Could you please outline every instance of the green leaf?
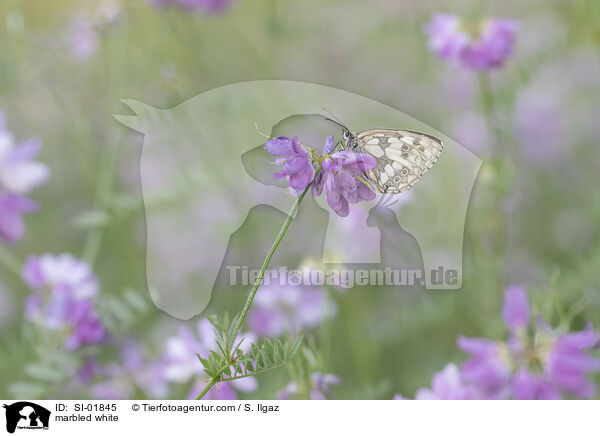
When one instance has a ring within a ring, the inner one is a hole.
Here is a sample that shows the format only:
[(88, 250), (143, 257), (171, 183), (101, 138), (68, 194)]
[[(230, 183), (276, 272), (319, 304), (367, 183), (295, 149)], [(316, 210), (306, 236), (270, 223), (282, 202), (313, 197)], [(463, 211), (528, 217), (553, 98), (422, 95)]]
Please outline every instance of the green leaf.
[(206, 368), (210, 365), (209, 364), (208, 360), (203, 358), (197, 353), (196, 354), (198, 358), (202, 364), (204, 368)]
[(300, 336), (292, 345), (286, 357), (286, 360), (290, 360), (295, 356), (298, 351), (303, 340), (303, 336)]

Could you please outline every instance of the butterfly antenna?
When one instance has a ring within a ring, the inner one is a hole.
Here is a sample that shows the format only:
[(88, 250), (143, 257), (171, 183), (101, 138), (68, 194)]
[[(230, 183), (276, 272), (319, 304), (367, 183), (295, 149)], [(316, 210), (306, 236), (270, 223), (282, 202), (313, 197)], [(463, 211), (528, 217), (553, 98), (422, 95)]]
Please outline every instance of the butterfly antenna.
[(342, 127), (347, 130), (349, 130), (343, 122), (330, 111), (328, 109), (324, 108), (321, 109), (323, 110), (329, 114), (332, 118), (326, 117), (325, 119), (329, 121), (333, 122), (338, 125)]
[(262, 136), (268, 139), (273, 139), (268, 135), (267, 135), (260, 131), (258, 125), (256, 121), (255, 122), (255, 127), (257, 132)]

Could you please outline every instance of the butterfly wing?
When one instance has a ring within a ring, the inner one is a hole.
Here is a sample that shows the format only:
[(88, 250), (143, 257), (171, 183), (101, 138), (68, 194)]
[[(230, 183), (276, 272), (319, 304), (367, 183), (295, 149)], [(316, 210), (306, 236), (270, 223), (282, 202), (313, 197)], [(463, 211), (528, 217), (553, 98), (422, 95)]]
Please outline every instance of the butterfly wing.
[(427, 134), (413, 131), (388, 129), (373, 129), (357, 133), (355, 140), (354, 151), (372, 154), (376, 159), (376, 167), (371, 170), (365, 172), (366, 178), (375, 184), (378, 190), (382, 193), (396, 194), (411, 188), (437, 161), (443, 149), (442, 141)]

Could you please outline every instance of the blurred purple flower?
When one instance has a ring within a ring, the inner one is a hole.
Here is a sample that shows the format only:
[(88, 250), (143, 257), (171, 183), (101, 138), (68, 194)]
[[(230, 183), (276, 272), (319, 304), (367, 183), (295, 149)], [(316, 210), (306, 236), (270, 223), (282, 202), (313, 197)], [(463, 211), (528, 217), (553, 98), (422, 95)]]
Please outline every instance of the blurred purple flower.
[[(198, 322), (196, 335), (186, 327), (180, 328), (178, 335), (167, 339), (163, 359), (163, 375), (167, 381), (181, 383), (188, 382), (195, 378), (202, 378), (204, 374), (203, 368), (197, 356), (207, 357), (210, 351), (216, 347), (214, 328), (207, 319), (203, 319)], [(256, 390), (257, 382), (253, 376), (232, 381), (231, 385), (237, 389), (246, 392)], [(255, 335), (251, 333), (240, 334), (237, 343), (244, 338), (240, 348), (245, 352), (249, 351), (252, 343), (256, 341)]]
[(290, 187), (298, 191), (304, 190), (309, 183), (314, 179), (315, 171), (308, 152), (298, 141), (296, 136), (292, 138), (281, 136), (265, 142), (265, 148), (270, 155), (279, 156), (275, 163), (282, 166), (282, 171), (274, 174), (274, 178), (279, 178), (286, 177)]
[(511, 331), (515, 331), (524, 328), (529, 324), (530, 318), (529, 300), (525, 289), (521, 286), (512, 285), (508, 287), (505, 292), (505, 298), (503, 308), (503, 319)]
[(588, 324), (587, 328), (583, 331), (564, 334), (558, 337), (547, 357), (546, 368), (549, 379), (554, 385), (574, 397), (581, 398), (592, 398), (595, 394), (595, 385), (585, 375), (590, 372), (596, 372), (600, 370), (600, 360), (586, 353), (599, 344), (600, 338), (598, 332), (593, 329), (592, 325)]
[(508, 357), (504, 344), (481, 338), (474, 338), (458, 337), (458, 347), (467, 353), (471, 354), (471, 358), (464, 363), (461, 369), (461, 374), (463, 379), (478, 386), (481, 390), (486, 398), (492, 398), (499, 399), (507, 397), (509, 393), (507, 386), (510, 380), (511, 372), (511, 363)]
[(207, 14), (219, 13), (231, 7), (235, 2), (235, 0), (150, 0), (151, 3), (158, 7), (177, 6), (196, 12)]
[(429, 36), (428, 47), (441, 58), (451, 60), (457, 59), (470, 41), (469, 35), (463, 30), (460, 19), (456, 15), (440, 13), (432, 14), (431, 20), (424, 29), (425, 33)]
[(512, 389), (513, 397), (518, 400), (532, 400), (536, 399), (543, 400), (548, 400), (561, 399), (561, 397), (555, 386), (548, 380), (541, 375), (535, 374), (524, 368), (520, 368), (515, 374), (512, 381)]
[(100, 373), (102, 368), (97, 359), (93, 358), (88, 358), (80, 368), (77, 372), (76, 376), (78, 381), (86, 385), (90, 383)]
[(42, 144), (37, 140), (28, 140), (16, 146), (11, 135), (6, 132), (0, 132), (0, 188), (12, 193), (21, 194), (27, 194), (33, 189), (43, 184), (47, 179), (49, 175), (49, 171), (46, 165), (33, 161), (33, 158), (38, 154)]
[(71, 295), (51, 295), (49, 301), (45, 302), (41, 293), (36, 293), (26, 298), (25, 303), (26, 320), (38, 323), (49, 329), (57, 330), (66, 336), (64, 343), (65, 348), (71, 350), (101, 342), (105, 339), (105, 331), (101, 321), (96, 312), (93, 303), (89, 300), (74, 300)]
[(415, 400), (466, 400), (477, 399), (477, 390), (466, 383), (456, 365), (450, 362), (442, 371), (435, 374), (432, 379), (432, 385), (431, 389), (422, 388), (418, 390), (415, 396)]
[(83, 346), (100, 342), (105, 339), (105, 331), (101, 321), (95, 310), (93, 300), (98, 291), (98, 283), (88, 264), (74, 258), (68, 254), (64, 254), (57, 256), (46, 254), (40, 257), (32, 256), (27, 260), (22, 273), (25, 283), (33, 289), (34, 293), (25, 299), (25, 315), (27, 320), (41, 324), (50, 329), (56, 330), (65, 335), (64, 346), (68, 349), (75, 349)]
[(107, 379), (94, 385), (92, 389), (92, 397), (96, 399), (111, 400), (129, 399), (137, 388), (143, 391), (151, 398), (165, 398), (168, 393), (168, 384), (164, 377), (163, 361), (159, 360), (149, 360), (145, 358), (139, 345), (132, 341), (128, 341), (120, 348), (120, 361), (111, 363), (103, 368), (92, 364), (91, 368), (96, 375)]
[(262, 336), (280, 336), (287, 332), (293, 335), (303, 329), (317, 326), (327, 318), (335, 314), (337, 308), (327, 300), (326, 292), (323, 288), (287, 285), (262, 285), (255, 298), (254, 304), (249, 313), (249, 324), (252, 331)]
[(548, 326), (540, 322), (532, 332), (528, 330), (531, 316), (527, 294), (523, 288), (518, 286), (510, 286), (506, 291), (503, 309), (503, 317), (510, 332), (508, 342), (498, 342), (481, 338), (471, 338), (459, 337), (458, 344), (461, 349), (470, 354), (471, 358), (464, 363), (461, 369), (462, 378), (477, 387), (483, 398), (490, 399), (506, 398), (511, 396), (516, 399), (559, 399), (565, 394), (578, 398), (589, 398), (595, 396), (595, 386), (587, 377), (587, 373), (600, 371), (600, 360), (587, 353), (600, 343), (600, 336), (589, 323), (584, 331), (568, 333), (553, 330)]
[(518, 25), (516, 21), (508, 19), (493, 18), (485, 20), (478, 25), (476, 31), (471, 32), (456, 15), (436, 13), (424, 30), (429, 37), (428, 44), (429, 48), (441, 58), (459, 63), (466, 68), (480, 71), (501, 67), (512, 52)]
[(466, 67), (475, 70), (488, 70), (494, 68), (501, 67), (512, 52), (518, 25), (516, 21), (507, 19), (488, 19), (483, 25), (479, 38), (471, 42), (465, 49), (461, 56), (463, 62)]
[(90, 17), (79, 17), (71, 22), (67, 29), (67, 40), (71, 54), (76, 60), (84, 61), (92, 57), (97, 51), (99, 44), (99, 36), (96, 24)]
[(44, 183), (50, 174), (48, 168), (43, 164), (33, 161), (33, 159), (39, 152), (41, 144), (36, 140), (30, 140), (17, 145), (12, 134), (6, 130), (6, 124), (4, 114), (0, 111), (0, 239), (10, 244), (16, 242), (21, 239), (24, 233), (24, 225), (22, 214), (37, 211), (37, 204), (24, 195)]
[(63, 322), (72, 333), (65, 339), (65, 347), (70, 350), (101, 342), (105, 339), (105, 331), (101, 321), (97, 314), (91, 301), (86, 300), (84, 301), (71, 301), (65, 305), (66, 309), (64, 315)]
[[(341, 383), (341, 378), (334, 374), (327, 374), (316, 372), (311, 374), (310, 379), (311, 384), (310, 388), (310, 400), (324, 400), (332, 397), (332, 387)], [(291, 383), (280, 391), (277, 397), (280, 400), (287, 400), (299, 394), (300, 392), (296, 383)]]
[(89, 265), (84, 261), (74, 258), (71, 254), (66, 253), (59, 255), (45, 254), (41, 256), (30, 256), (26, 261), (23, 271), (23, 279), (31, 288), (38, 291), (47, 290), (51, 293), (61, 294), (62, 297), (65, 294), (74, 299), (79, 300), (91, 298), (97, 295), (99, 288), (98, 282)]
[(25, 225), (21, 214), (34, 212), (38, 210), (38, 204), (24, 196), (0, 192), (0, 239), (4, 240), (7, 244), (12, 244), (20, 240), (24, 233)]

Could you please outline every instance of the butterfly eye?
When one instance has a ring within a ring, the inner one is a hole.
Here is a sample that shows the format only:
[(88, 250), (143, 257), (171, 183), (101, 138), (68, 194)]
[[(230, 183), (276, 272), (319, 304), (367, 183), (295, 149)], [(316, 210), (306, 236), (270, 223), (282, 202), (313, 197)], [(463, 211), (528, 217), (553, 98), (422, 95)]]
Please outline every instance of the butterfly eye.
[(343, 133), (343, 135), (344, 139), (348, 139), (350, 136), (349, 132), (346, 129)]

